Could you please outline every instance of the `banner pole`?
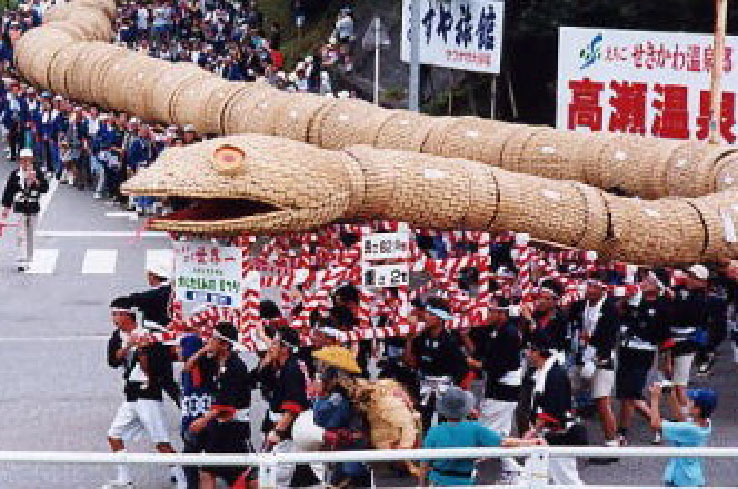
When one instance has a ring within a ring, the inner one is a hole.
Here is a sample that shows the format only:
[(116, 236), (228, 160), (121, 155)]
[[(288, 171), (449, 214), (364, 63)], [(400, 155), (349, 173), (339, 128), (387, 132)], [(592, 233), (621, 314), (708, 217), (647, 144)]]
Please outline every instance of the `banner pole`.
[(727, 16), (727, 0), (716, 0), (716, 16), (714, 40), (714, 59), (713, 68), (711, 74), (711, 99), (710, 122), (710, 143), (714, 144), (718, 144), (721, 138), (720, 131), (720, 122), (722, 118), (721, 107), (722, 98), (721, 83), (722, 79), (725, 55), (725, 48)]

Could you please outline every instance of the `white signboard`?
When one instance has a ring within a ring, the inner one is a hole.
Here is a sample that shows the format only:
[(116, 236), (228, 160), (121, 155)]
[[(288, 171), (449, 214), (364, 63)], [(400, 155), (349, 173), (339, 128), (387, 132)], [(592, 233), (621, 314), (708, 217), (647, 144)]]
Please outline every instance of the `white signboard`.
[(396, 263), (398, 264), (378, 265), (374, 265), (362, 264), (362, 286), (367, 287), (379, 288), (405, 286), (409, 285), (409, 268), (407, 263)]
[[(495, 73), (499, 73), (502, 42), (502, 32), (504, 16), (504, 3), (496, 0), (418, 0), (421, 6), (420, 17), (421, 27), (420, 38), (420, 63), (462, 70)], [(403, 0), (401, 59), (406, 62), (410, 62), (410, 53), (411, 25), (410, 16), (412, 0)]]
[(176, 241), (174, 245), (176, 278), (175, 283), (175, 297), (190, 309), (200, 305), (213, 305), (240, 308), (242, 301), (242, 292), (245, 285), (242, 275), (242, 258), (241, 249), (236, 247), (223, 247), (208, 241)]
[[(626, 133), (680, 140), (694, 139), (703, 140), (709, 137), (710, 93), (710, 73), (715, 61), (712, 35), (564, 27), (560, 29), (558, 83), (557, 128), (579, 131)], [(737, 37), (728, 37), (725, 57), (722, 61), (724, 70), (720, 133), (724, 142), (732, 143), (736, 141), (735, 95), (738, 90)]]
[(399, 259), (404, 259), (409, 258), (410, 254), (409, 245), (409, 233), (405, 232), (398, 232), (396, 233), (375, 233), (362, 236), (362, 260), (367, 261), (376, 260)]

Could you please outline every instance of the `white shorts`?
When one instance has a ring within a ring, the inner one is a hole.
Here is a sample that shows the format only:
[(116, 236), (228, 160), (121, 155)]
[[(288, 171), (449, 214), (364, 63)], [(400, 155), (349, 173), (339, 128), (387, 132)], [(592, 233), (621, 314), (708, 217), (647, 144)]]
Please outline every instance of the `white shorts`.
[(596, 369), (591, 379), (591, 399), (597, 399), (611, 396), (612, 394), (615, 383), (615, 369), (611, 370), (599, 368)]
[(108, 437), (128, 441), (139, 438), (145, 432), (154, 444), (170, 443), (169, 437), (161, 401), (146, 399), (141, 399), (133, 402), (124, 401), (119, 408), (108, 432)]
[(673, 377), (672, 381), (675, 386), (687, 386), (690, 378), (690, 370), (695, 357), (695, 353), (690, 353), (688, 354), (673, 356)]

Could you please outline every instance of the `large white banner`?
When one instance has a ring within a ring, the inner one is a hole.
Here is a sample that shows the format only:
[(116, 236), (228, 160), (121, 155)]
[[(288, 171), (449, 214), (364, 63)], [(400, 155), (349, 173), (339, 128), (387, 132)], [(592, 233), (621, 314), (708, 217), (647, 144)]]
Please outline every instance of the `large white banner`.
[[(493, 73), (499, 73), (504, 15), (504, 2), (497, 0), (418, 0), (421, 6), (420, 59), (421, 64), (429, 64), (454, 69)], [(403, 0), (401, 59), (406, 62), (410, 62), (411, 21), (410, 23), (411, 0)]]
[[(558, 79), (557, 128), (597, 132), (632, 133), (655, 137), (683, 140), (690, 139), (707, 139), (709, 135), (710, 93), (710, 73), (714, 63), (713, 39), (711, 35), (683, 33), (577, 28), (560, 28)], [(738, 38), (729, 36), (723, 65), (724, 71), (720, 131), (723, 141), (733, 144), (736, 140), (735, 94), (738, 89), (738, 73), (734, 56), (738, 47)]]

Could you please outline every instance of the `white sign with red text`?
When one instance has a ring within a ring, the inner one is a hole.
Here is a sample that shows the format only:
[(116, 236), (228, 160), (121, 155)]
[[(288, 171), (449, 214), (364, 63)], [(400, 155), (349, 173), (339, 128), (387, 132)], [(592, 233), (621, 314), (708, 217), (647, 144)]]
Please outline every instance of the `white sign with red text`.
[[(692, 139), (705, 140), (709, 134), (710, 96), (710, 74), (714, 61), (713, 36), (700, 34), (562, 27), (559, 37), (557, 128), (590, 132), (629, 133), (655, 137), (682, 140)], [(738, 91), (738, 37), (728, 37), (725, 57), (723, 61), (724, 72), (720, 132), (724, 142), (733, 143), (737, 140), (735, 96)]]
[[(492, 73), (499, 73), (500, 67), (504, 13), (504, 3), (497, 0), (420, 0), (420, 63), (454, 69)], [(412, 0), (403, 0), (401, 59), (405, 62), (410, 62), (410, 53), (411, 25), (410, 16)]]

